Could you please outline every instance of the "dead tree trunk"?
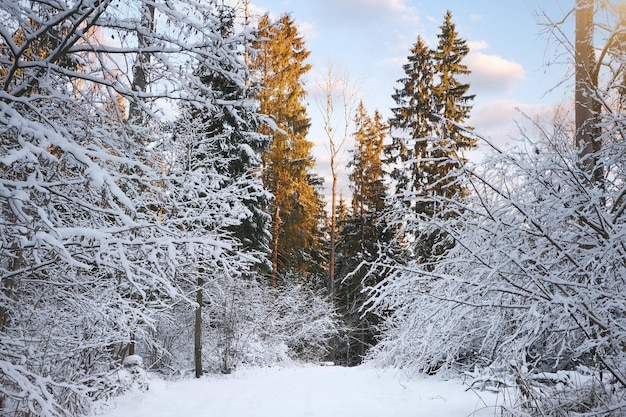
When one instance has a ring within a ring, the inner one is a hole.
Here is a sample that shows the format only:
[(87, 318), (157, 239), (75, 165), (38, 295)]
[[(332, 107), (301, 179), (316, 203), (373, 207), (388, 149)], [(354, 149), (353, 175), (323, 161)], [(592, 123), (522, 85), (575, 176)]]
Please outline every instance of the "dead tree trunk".
[(577, 0), (576, 6), (575, 75), (575, 105), (576, 143), (582, 167), (585, 172), (589, 174), (592, 181), (601, 181), (602, 177), (601, 169), (598, 165), (597, 154), (601, 147), (598, 124), (600, 108), (600, 103), (597, 98), (597, 74), (595, 54), (593, 45), (594, 23), (594, 0)]

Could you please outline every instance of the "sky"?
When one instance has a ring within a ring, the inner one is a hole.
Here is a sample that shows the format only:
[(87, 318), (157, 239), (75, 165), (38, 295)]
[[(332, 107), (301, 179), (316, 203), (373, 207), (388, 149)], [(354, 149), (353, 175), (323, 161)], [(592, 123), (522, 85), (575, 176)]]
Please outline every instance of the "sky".
[(352, 417), (418, 417), (422, 416), (455, 417), (463, 416), (486, 417), (500, 414), (494, 406), (502, 401), (504, 394), (508, 400), (509, 391), (497, 393), (468, 389), (472, 378), (446, 380), (436, 376), (420, 376), (410, 379), (403, 378), (397, 370), (375, 369), (366, 365), (351, 368), (330, 366), (311, 366), (278, 367), (240, 370), (230, 375), (208, 375), (200, 379), (185, 379), (177, 381), (164, 381), (153, 377), (146, 392), (131, 392), (113, 401), (100, 417), (202, 417), (209, 416), (232, 417), (329, 417), (333, 416)]
[[(469, 123), (481, 135), (489, 137), (502, 147), (514, 145), (518, 130), (515, 123), (525, 118), (521, 115), (550, 117), (552, 107), (571, 102), (573, 82), (564, 61), (563, 50), (545, 32), (545, 21), (560, 21), (573, 6), (573, 0), (471, 0), (250, 0), (250, 10), (253, 15), (268, 12), (274, 19), (287, 12), (295, 20), (311, 54), (308, 61), (313, 67), (304, 80), (308, 90), (308, 113), (313, 121), (308, 138), (316, 144), (313, 151), (317, 162), (315, 171), (326, 179), (327, 189), (330, 182), (328, 140), (324, 131), (320, 100), (322, 96), (320, 87), (331, 64), (335, 73), (346, 73), (352, 85), (357, 86), (358, 95), (371, 115), (376, 108), (387, 118), (394, 103), (391, 97), (398, 80), (404, 75), (402, 68), (410, 49), (420, 34), (430, 47), (436, 47), (437, 38), (446, 10), (451, 11), (459, 37), (466, 40), (471, 51), (464, 61), (472, 72), (468, 79), (471, 93), (476, 95)], [(345, 169), (352, 143), (345, 143), (338, 166), (341, 172), (340, 191), (349, 196)], [(562, 28), (570, 40), (574, 35), (571, 21)], [(343, 125), (337, 121), (336, 126), (341, 132)]]

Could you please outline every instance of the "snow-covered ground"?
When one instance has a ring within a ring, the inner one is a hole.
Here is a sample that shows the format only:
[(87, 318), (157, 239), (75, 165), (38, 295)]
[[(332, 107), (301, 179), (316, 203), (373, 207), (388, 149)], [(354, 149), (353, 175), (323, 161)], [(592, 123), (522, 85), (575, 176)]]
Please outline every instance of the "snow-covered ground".
[(503, 397), (490, 392), (467, 390), (468, 386), (460, 380), (444, 380), (439, 377), (421, 376), (407, 380), (395, 371), (377, 369), (367, 366), (349, 368), (330, 366), (296, 366), (241, 370), (229, 376), (207, 376), (200, 379), (191, 379), (169, 382), (151, 379), (149, 392), (134, 392), (117, 399), (102, 417), (309, 417), (406, 417), (435, 416), (439, 417), (492, 416), (499, 414), (494, 406)]

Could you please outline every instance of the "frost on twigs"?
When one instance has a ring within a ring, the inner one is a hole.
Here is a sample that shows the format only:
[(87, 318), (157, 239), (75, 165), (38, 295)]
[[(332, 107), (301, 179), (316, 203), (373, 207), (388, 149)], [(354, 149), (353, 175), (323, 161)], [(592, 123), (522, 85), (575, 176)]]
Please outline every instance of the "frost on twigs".
[(523, 410), (531, 415), (546, 415), (558, 417), (566, 417), (574, 415), (600, 415), (608, 417), (621, 417), (626, 409), (626, 392), (609, 373), (599, 373), (595, 370), (582, 367), (573, 371), (567, 371), (532, 373), (514, 367), (514, 374), (517, 391), (517, 398), (512, 402), (518, 409)]
[(508, 369), (500, 367), (494, 366), (482, 369), (477, 367), (471, 371), (466, 371), (463, 373), (464, 381), (468, 386), (467, 390), (489, 391), (498, 393), (499, 392), (514, 387), (514, 381)]
[[(533, 145), (540, 152), (528, 151), (522, 147), (506, 152), (494, 151), (478, 165), (465, 164), (458, 178), (471, 193), (460, 201), (439, 195), (419, 196), (436, 203), (438, 210), (428, 217), (419, 213), (395, 218), (398, 228), (409, 229), (416, 240), (405, 243), (410, 251), (425, 236), (442, 235), (441, 250), (421, 262), (408, 261), (399, 265), (387, 259), (381, 261), (390, 271), (385, 280), (370, 290), (370, 308), (381, 315), (383, 336), (371, 355), (377, 363), (430, 373), (448, 369), (465, 371), (514, 363), (529, 371), (518, 374), (515, 385), (522, 396), (521, 409), (554, 410), (560, 407), (581, 413), (609, 415), (623, 409), (626, 392), (625, 357), (626, 317), (623, 313), (626, 302), (626, 187), (626, 143), (621, 137), (623, 117), (610, 117), (602, 148), (594, 155), (604, 174), (603, 180), (597, 183), (586, 171), (563, 128), (544, 133), (543, 143)], [(571, 373), (567, 380), (554, 380), (561, 372)], [(580, 371), (587, 368), (591, 375), (583, 378)]]
[[(205, 372), (227, 374), (248, 366), (265, 366), (296, 361), (318, 361), (325, 357), (330, 348), (330, 340), (338, 331), (338, 319), (331, 303), (324, 295), (309, 289), (304, 285), (288, 282), (276, 288), (244, 278), (216, 275), (214, 280), (205, 286), (205, 296), (212, 301), (203, 311), (202, 343)], [(190, 359), (193, 355), (193, 347), (187, 342), (192, 336), (192, 329), (188, 324), (191, 316), (188, 311), (176, 309), (175, 315), (159, 322), (157, 343), (164, 348), (155, 351), (167, 352), (154, 362), (154, 368), (170, 375), (188, 374)]]
[[(17, 417), (36, 415), (43, 417), (78, 416), (88, 413), (93, 401), (104, 400), (129, 384), (143, 385), (141, 367), (120, 368), (134, 345), (150, 344), (158, 317), (175, 305), (192, 304), (178, 274), (194, 250), (214, 261), (233, 247), (227, 227), (235, 222), (226, 207), (234, 208), (236, 220), (245, 216), (240, 197), (206, 180), (202, 210), (187, 211), (178, 192), (185, 173), (166, 173), (166, 161), (172, 150), (161, 147), (171, 135), (170, 121), (183, 102), (215, 116), (213, 87), (202, 82), (196, 70), (207, 66), (234, 85), (244, 85), (242, 48), (244, 35), (221, 33), (217, 14), (219, 2), (176, 0), (164, 3), (142, 0), (119, 2), (94, 0), (74, 1), (28, 1), (0, 0), (0, 249), (0, 398), (4, 413)], [(240, 102), (250, 103), (232, 98), (219, 103), (234, 116)], [(191, 233), (190, 224), (211, 225), (201, 233)]]

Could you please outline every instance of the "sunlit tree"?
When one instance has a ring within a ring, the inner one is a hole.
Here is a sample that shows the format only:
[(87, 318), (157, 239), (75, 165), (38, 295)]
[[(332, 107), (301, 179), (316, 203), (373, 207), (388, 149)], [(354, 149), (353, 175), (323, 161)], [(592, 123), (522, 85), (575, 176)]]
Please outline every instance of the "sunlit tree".
[(305, 102), (306, 93), (303, 77), (311, 67), (305, 62), (310, 54), (292, 18), (285, 14), (276, 22), (271, 22), (266, 14), (259, 22), (259, 40), (253, 45), (257, 53), (251, 61), (251, 66), (255, 72), (255, 81), (259, 86), (260, 112), (273, 118), (275, 126), (263, 126), (260, 132), (271, 135), (271, 142), (268, 149), (263, 155), (263, 181), (265, 186), (274, 196), (269, 208), (273, 223), (272, 261), (273, 269), (272, 286), (277, 285), (278, 273), (290, 270), (307, 271), (314, 265), (319, 265), (320, 237), (319, 227), (323, 205), (312, 172), (314, 160), (311, 154), (312, 143), (306, 138), (310, 125)]

